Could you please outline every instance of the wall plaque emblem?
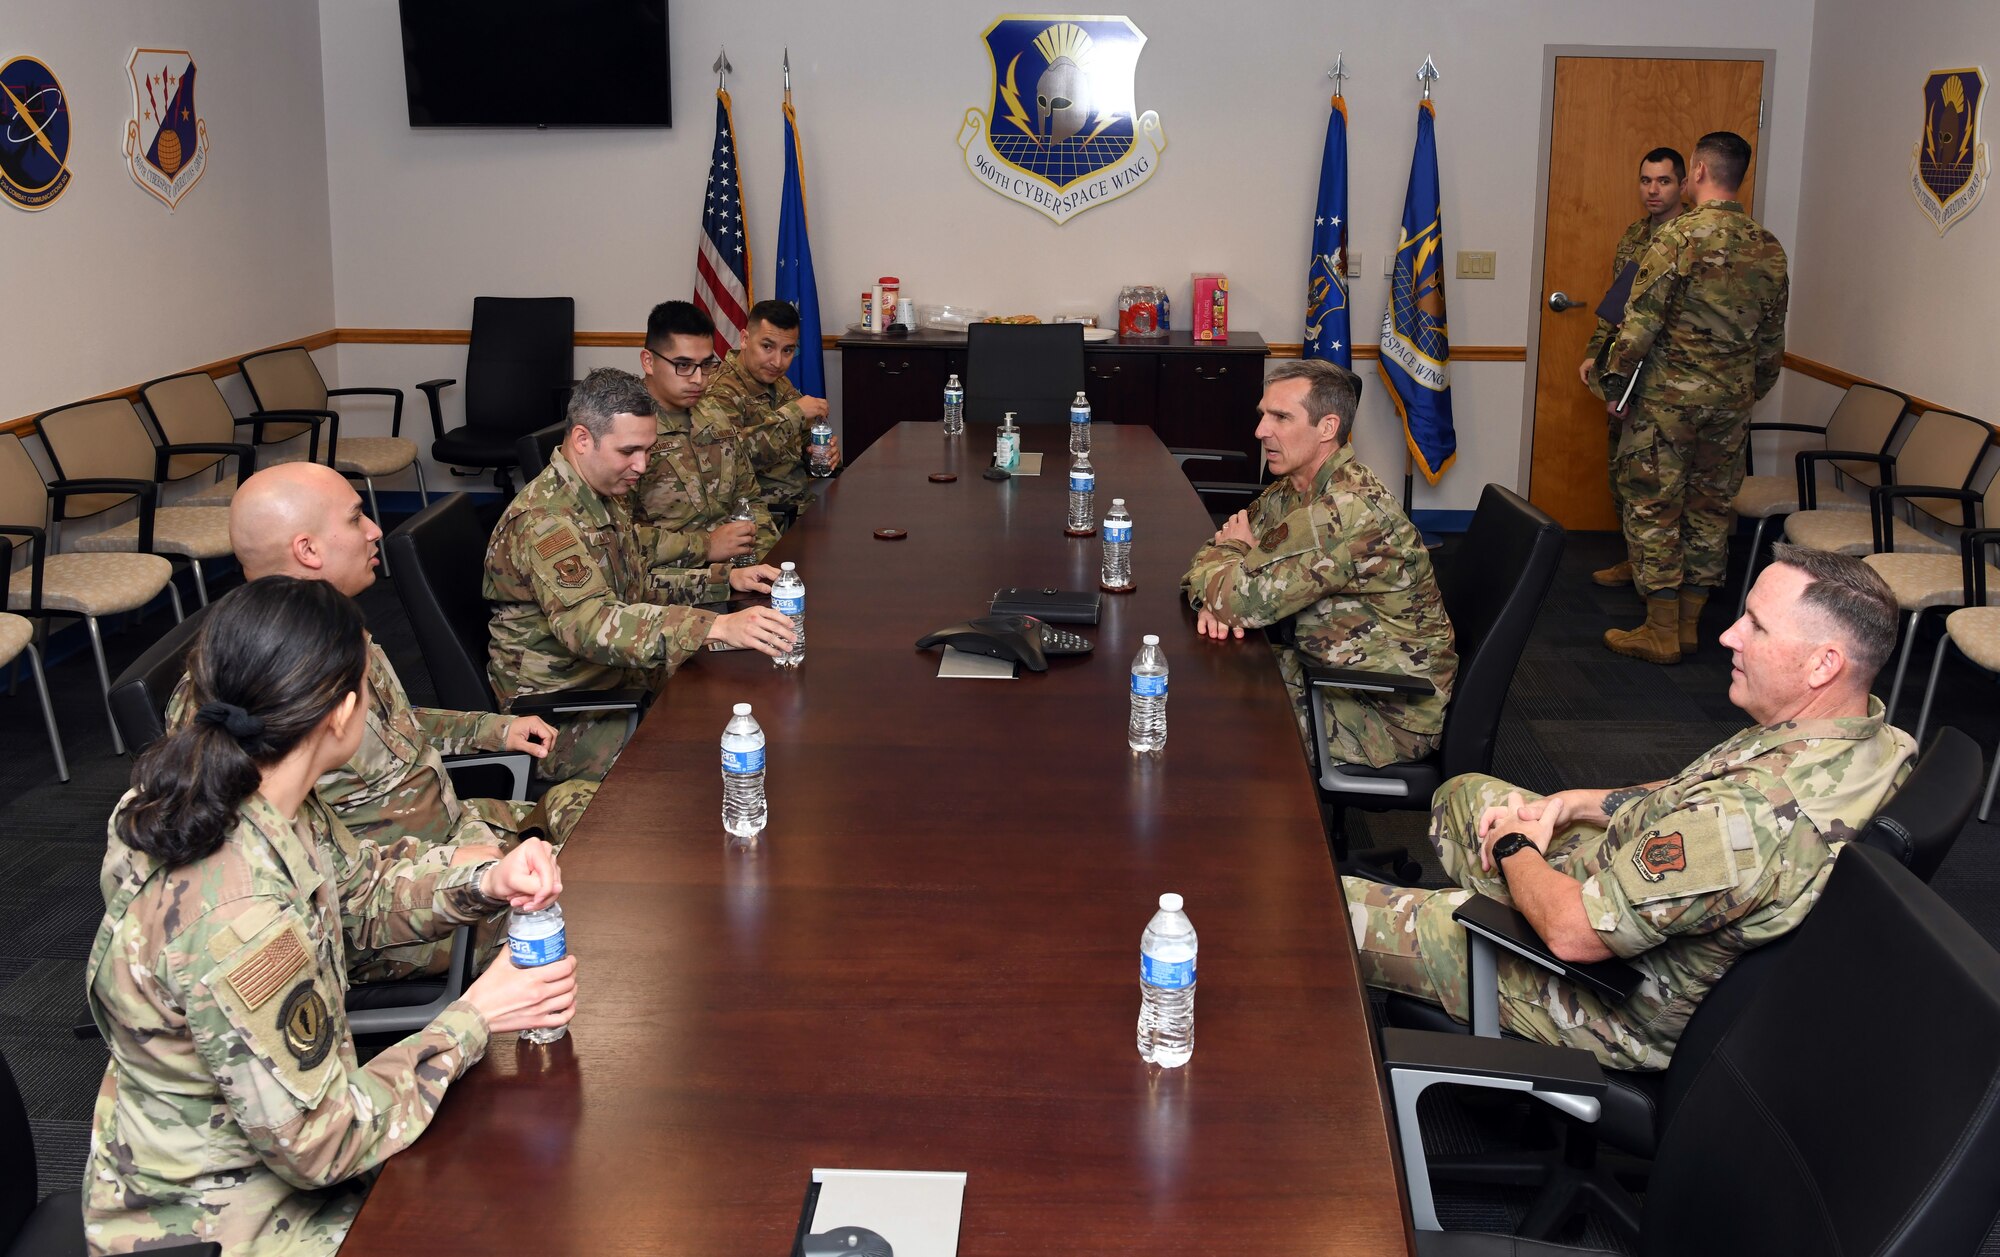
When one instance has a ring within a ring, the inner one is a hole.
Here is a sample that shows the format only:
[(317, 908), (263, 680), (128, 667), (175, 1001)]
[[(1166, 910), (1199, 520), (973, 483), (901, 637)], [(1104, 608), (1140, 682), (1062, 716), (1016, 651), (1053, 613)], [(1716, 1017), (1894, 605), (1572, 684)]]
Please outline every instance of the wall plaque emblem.
[(1979, 67), (1934, 71), (1925, 80), (1923, 130), (1913, 152), (1912, 191), (1917, 202), (1941, 235), (1970, 212), (1982, 197), (1989, 173), (1986, 146), (1979, 132), (1984, 93), (1984, 74)]
[(20, 55), (0, 66), (0, 194), (22, 209), (37, 211), (46, 208), (62, 195), (72, 179), (68, 162), (71, 138), (71, 119), (67, 96), (48, 65), (35, 58)]
[(205, 121), (197, 114), (195, 103), (196, 68), (189, 51), (137, 48), (127, 66), (134, 97), (133, 117), (127, 124), (124, 150), (137, 183), (172, 209), (205, 173), (208, 142)]

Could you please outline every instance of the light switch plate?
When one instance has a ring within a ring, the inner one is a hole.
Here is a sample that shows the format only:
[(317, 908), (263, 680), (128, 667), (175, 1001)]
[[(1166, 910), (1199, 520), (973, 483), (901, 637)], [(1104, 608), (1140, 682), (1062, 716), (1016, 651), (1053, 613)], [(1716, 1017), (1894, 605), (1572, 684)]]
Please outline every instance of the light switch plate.
[(1349, 250), (1346, 256), (1346, 275), (1350, 278), (1359, 278), (1362, 273), (1362, 267), (1361, 254), (1357, 251)]
[(1457, 254), (1456, 277), (1460, 279), (1483, 279), (1490, 280), (1495, 278), (1496, 253), (1489, 251), (1461, 251)]

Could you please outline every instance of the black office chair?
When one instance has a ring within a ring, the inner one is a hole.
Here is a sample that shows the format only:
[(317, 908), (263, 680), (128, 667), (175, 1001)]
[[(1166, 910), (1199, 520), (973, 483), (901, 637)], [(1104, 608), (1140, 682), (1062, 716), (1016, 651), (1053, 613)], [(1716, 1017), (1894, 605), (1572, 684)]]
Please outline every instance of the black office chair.
[[(37, 1202), (38, 1160), (25, 1106), (11, 1069), (0, 1059), (0, 1245), (5, 1257), (78, 1257), (85, 1252), (81, 1188), (60, 1190)], [(221, 1257), (219, 1243), (192, 1243), (146, 1250), (155, 1257)]]
[[(1815, 909), (1795, 932), (1741, 960), (1697, 1011), (1666, 1074), (1660, 1141), (1640, 1229), (1640, 1252), (1648, 1256), (1850, 1252), (1899, 1257), (1975, 1251), (2000, 1207), (2000, 1052), (2000, 955), (1914, 875), (1885, 853), (1857, 843), (1844, 849)], [(1415, 1109), (1421, 1090), (1436, 1083), (1526, 1091), (1587, 1119), (1605, 1083), (1596, 1062), (1585, 1052), (1529, 1043), (1390, 1030), (1382, 1038), (1421, 1257), (1508, 1254), (1544, 1257), (1597, 1251), (1468, 1232), (1440, 1233)], [(1717, 1000), (1760, 957), (1759, 994), (1718, 1034), (1710, 1027)]]
[[(1665, 1112), (1669, 1072), (1606, 1070), (1601, 1116), (1586, 1129), (1557, 1130), (1552, 1147), (1434, 1159), (1431, 1169), (1441, 1178), (1540, 1188), (1520, 1234), (1544, 1239), (1593, 1202), (1630, 1237), (1638, 1233), (1640, 1210), (1620, 1179), (1643, 1167), (1599, 1162), (1598, 1144), (1643, 1161), (1655, 1155)], [(1642, 978), (1620, 960), (1578, 964), (1556, 958), (1520, 913), (1482, 896), (1463, 905), (1453, 916), (1467, 930), (1473, 1025), (1457, 1023), (1438, 1006), (1400, 994), (1387, 995), (1384, 1012), (1389, 1027), (1498, 1037), (1497, 959), (1501, 949), (1528, 959), (1614, 1005), (1630, 997)], [(1857, 836), (1856, 842), (1889, 855), (1927, 884), (1965, 827), (1976, 803), (1981, 756), (1977, 744), (1960, 730), (1942, 727), (1899, 788)], [(1705, 1053), (1707, 1042), (1754, 1002), (1770, 954), (1783, 939), (1742, 956), (1703, 1002), (1674, 1056)], [(1699, 1025), (1703, 1037), (1689, 1038)]]
[[(1440, 750), (1427, 758), (1378, 768), (1333, 762), (1318, 688), (1433, 692), (1428, 680), (1326, 667), (1305, 660), (1314, 730), (1314, 765), (1329, 815), (1329, 838), (1337, 860), (1348, 859), (1343, 821), (1348, 806), (1370, 811), (1428, 810), (1437, 787), (1456, 774), (1489, 771), (1501, 712), (1522, 652), (1556, 571), (1566, 536), (1561, 525), (1520, 496), (1496, 484), (1488, 484), (1458, 550), (1439, 565), (1437, 576), (1447, 615), (1452, 623), (1459, 664), (1443, 727)], [(1401, 881), (1415, 882), (1422, 870), (1405, 855), (1392, 854), (1392, 870)]]
[(573, 379), (574, 303), (572, 298), (508, 298), (483, 296), (475, 298), (466, 372), (465, 424), (446, 433), (441, 410), (441, 390), (457, 381), (445, 377), (417, 384), (428, 398), (434, 435), (432, 458), (454, 467), (493, 468), (495, 484), (509, 497), (514, 489), (509, 471), (518, 465), (516, 443), (524, 434), (557, 421)]
[(626, 714), (628, 739), (653, 695), (642, 688), (519, 695), (503, 709), (493, 691), (486, 671), (491, 612), (481, 589), (488, 535), (468, 494), (456, 493), (440, 499), (399, 526), (385, 541), (401, 573), (396, 584), (442, 705), (456, 709), (538, 715), (553, 721), (563, 715), (600, 711), (621, 711)]
[(1006, 412), (1013, 412), (1018, 425), (1067, 422), (1071, 400), (1086, 388), (1082, 324), (1011, 325), (974, 323), (967, 328), (965, 417), (971, 422), (999, 424)]
[(564, 440), (571, 425), (565, 419), (523, 435), (516, 443), (516, 456), (524, 487), (545, 469), (552, 453)]

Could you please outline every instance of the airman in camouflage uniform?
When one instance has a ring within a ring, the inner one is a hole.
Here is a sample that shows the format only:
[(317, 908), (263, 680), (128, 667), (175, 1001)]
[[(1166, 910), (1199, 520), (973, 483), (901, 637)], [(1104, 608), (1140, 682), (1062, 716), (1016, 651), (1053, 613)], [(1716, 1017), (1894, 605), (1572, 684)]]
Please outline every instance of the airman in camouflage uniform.
[[(294, 826), (259, 794), (244, 802), (234, 829), (213, 855), (171, 869), (120, 841), (115, 818), (100, 881), (107, 905), (88, 966), (91, 1013), (111, 1052), (97, 1104), (84, 1189), (85, 1236), (92, 1253), (121, 1252), (168, 1242), (216, 1241), (233, 1257), (337, 1251), (379, 1163), (423, 1134), (449, 1084), (484, 1055), (488, 1023), (468, 1000), (457, 1000), (424, 1029), (359, 1065), (344, 1008), (343, 929), (357, 946), (383, 948), (434, 937), (505, 907), (478, 890), (487, 865), (415, 865), (347, 836), (332, 813), (309, 794)], [(351, 845), (358, 857), (345, 870), (327, 869), (321, 853)]]
[[(1613, 469), (1625, 510), (1625, 536), (1637, 562), (1636, 582), (1648, 599), (1648, 622), (1636, 630), (1606, 632), (1606, 645), (1618, 653), (1669, 665), (1696, 647), (1698, 616), (1709, 595), (1725, 578), (1730, 504), (1742, 482), (1750, 407), (1776, 384), (1782, 360), (1788, 299), (1787, 259), (1781, 244), (1732, 198), (1749, 159), (1749, 145), (1731, 133), (1703, 137), (1689, 182), (1697, 206), (1661, 229), (1643, 254), (1623, 322), (1604, 356), (1602, 394), (1616, 400), (1635, 371), (1639, 376)], [(1720, 166), (1734, 159), (1734, 179)]]
[(802, 407), (803, 395), (784, 375), (768, 386), (751, 375), (740, 350), (730, 352), (694, 410), (696, 425), (733, 431), (753, 467), (759, 494), (767, 504), (788, 508), (795, 516), (810, 505), (812, 498), (805, 450), (813, 420)]
[[(1326, 689), (1318, 695), (1328, 721), (1329, 751), (1340, 762), (1378, 766), (1422, 757), (1437, 748), (1456, 670), (1453, 636), (1423, 541), (1392, 495), (1341, 439), (1300, 490), (1291, 474), (1281, 475), (1247, 508), (1246, 531), (1232, 538), (1227, 527), (1198, 551), (1181, 584), (1192, 606), (1231, 630), (1266, 627), (1293, 616), (1295, 647), (1278, 646), (1279, 663), (1310, 756), (1313, 740), (1301, 655), (1332, 666), (1391, 672), (1430, 679), (1437, 692), (1422, 697)], [(1287, 365), (1273, 373), (1264, 404), (1266, 431), (1274, 405), (1305, 405), (1306, 391), (1293, 384), (1330, 363), (1310, 367)]]
[[(694, 413), (662, 406), (656, 413), (657, 437), (649, 453), (648, 467), (632, 496), (634, 520), (659, 530), (655, 566), (688, 572), (715, 567), (708, 560), (709, 531), (731, 518), (740, 499), (749, 503), (757, 533), (753, 555), (761, 557), (777, 543), (778, 530), (738, 437), (725, 421), (699, 406)], [(670, 588), (678, 592), (694, 590), (695, 576), (682, 574)], [(728, 577), (706, 573), (702, 584), (726, 583)]]
[[(560, 849), (596, 794), (596, 781), (569, 781), (552, 786), (538, 802), (459, 798), (441, 756), (504, 750), (508, 715), (412, 707), (396, 672), (373, 637), (368, 642), (368, 706), (361, 748), (349, 763), (320, 777), (314, 791), (342, 822), (341, 833), (376, 844), (392, 859), (417, 859), (442, 846), (446, 864), (511, 850), (532, 816), (545, 827), (550, 844)], [(350, 946), (347, 953), (348, 978), (355, 983), (372, 983), (443, 972), (450, 962), (451, 942), (446, 939), (380, 950)], [(483, 963), (505, 937), (506, 913), (482, 921), (474, 938)], [(167, 728), (180, 728), (190, 716), (190, 679), (184, 674), (166, 705)], [(359, 853), (353, 843), (328, 851), (337, 875), (351, 867)]]

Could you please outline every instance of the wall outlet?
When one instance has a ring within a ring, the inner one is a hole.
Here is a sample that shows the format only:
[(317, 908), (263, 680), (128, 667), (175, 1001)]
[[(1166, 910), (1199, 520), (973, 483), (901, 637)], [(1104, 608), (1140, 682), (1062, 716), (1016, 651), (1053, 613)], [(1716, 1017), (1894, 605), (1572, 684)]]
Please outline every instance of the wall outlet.
[(1489, 251), (1461, 251), (1457, 253), (1456, 277), (1460, 279), (1481, 279), (1490, 280), (1495, 279), (1496, 253)]
[(1386, 278), (1393, 277), (1397, 254), (1393, 250), (1385, 253), (1382, 270), (1382, 274)]

